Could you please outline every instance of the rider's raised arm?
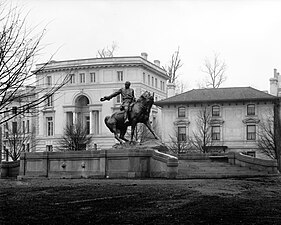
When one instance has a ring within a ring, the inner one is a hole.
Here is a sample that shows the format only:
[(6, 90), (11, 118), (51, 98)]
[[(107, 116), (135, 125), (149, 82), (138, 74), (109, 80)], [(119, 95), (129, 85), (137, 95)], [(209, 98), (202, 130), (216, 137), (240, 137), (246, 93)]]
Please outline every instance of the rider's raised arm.
[(122, 88), (118, 90), (112, 94), (107, 97), (110, 99), (117, 96), (118, 95), (122, 93)]
[(122, 88), (112, 94), (108, 96), (104, 96), (104, 97), (99, 100), (101, 101), (110, 100), (112, 98), (120, 94), (121, 94), (122, 90)]

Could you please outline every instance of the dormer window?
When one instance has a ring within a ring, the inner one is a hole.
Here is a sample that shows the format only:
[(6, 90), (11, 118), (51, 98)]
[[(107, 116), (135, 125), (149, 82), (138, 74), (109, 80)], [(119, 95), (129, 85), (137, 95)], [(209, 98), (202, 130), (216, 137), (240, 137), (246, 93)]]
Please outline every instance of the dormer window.
[(255, 115), (255, 104), (248, 104), (247, 107), (247, 115)]
[(220, 116), (220, 107), (217, 105), (216, 105), (212, 107), (212, 116)]
[(178, 117), (185, 117), (186, 115), (186, 108), (184, 107), (178, 107)]

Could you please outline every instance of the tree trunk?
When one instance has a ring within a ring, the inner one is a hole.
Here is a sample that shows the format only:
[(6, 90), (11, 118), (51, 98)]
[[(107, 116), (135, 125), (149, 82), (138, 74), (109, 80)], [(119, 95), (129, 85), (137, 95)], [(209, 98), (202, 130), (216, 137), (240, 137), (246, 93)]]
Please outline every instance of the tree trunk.
[(281, 133), (280, 128), (281, 130), (280, 119), (280, 101), (281, 100), (277, 99), (274, 105), (274, 138), (276, 142), (276, 149), (277, 149), (276, 153), (276, 157), (278, 165), (278, 170), (281, 171), (281, 161), (280, 157), (281, 147)]

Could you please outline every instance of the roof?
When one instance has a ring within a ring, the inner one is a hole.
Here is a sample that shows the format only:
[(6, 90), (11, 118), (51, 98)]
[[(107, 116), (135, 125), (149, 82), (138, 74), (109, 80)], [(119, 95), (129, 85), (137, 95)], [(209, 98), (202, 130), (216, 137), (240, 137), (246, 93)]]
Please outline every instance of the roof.
[(161, 106), (169, 104), (197, 103), (206, 102), (216, 102), (247, 101), (251, 101), (264, 100), (271, 101), (279, 98), (277, 97), (251, 87), (232, 87), (230, 88), (215, 88), (197, 89), (193, 89), (184, 93), (156, 102), (155, 101), (155, 105)]
[(67, 60), (59, 61), (53, 60), (46, 64), (45, 63), (41, 63), (36, 65), (36, 69), (39, 69), (43, 67), (43, 70), (38, 73), (66, 70), (72, 69), (93, 68), (119, 67), (123, 67), (140, 66), (146, 67), (145, 68), (154, 72), (161, 76), (165, 79), (168, 80), (169, 78), (166, 73), (164, 69), (157, 65), (140, 56), (130, 56), (126, 57), (120, 57), (98, 58), (91, 58), (83, 59)]

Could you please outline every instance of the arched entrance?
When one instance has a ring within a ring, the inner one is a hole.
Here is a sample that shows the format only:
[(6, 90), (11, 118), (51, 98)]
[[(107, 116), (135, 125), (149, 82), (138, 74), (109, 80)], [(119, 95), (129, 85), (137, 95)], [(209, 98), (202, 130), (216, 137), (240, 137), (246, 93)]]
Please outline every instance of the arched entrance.
[(81, 95), (77, 97), (75, 101), (75, 111), (76, 117), (75, 119), (77, 123), (81, 123), (86, 129), (88, 134), (90, 134), (90, 118), (89, 103), (89, 99), (85, 95)]

